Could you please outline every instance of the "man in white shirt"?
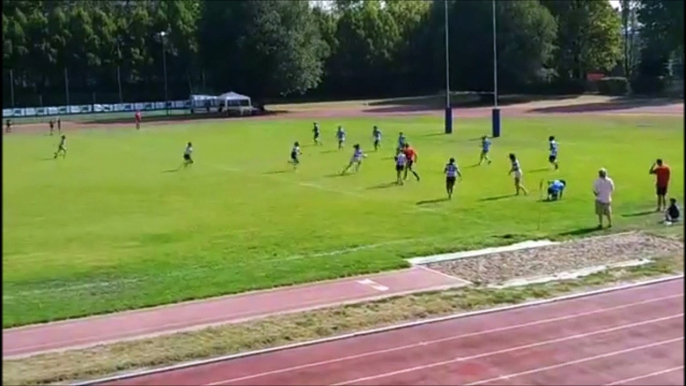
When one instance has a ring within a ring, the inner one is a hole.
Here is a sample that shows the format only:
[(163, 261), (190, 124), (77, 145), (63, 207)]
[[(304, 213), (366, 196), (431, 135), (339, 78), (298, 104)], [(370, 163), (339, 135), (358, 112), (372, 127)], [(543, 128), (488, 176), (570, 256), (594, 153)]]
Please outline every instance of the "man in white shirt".
[(601, 168), (598, 173), (599, 178), (594, 181), (593, 190), (595, 197), (595, 209), (599, 223), (598, 228), (602, 230), (602, 224), (603, 216), (607, 217), (608, 221), (608, 228), (612, 227), (611, 205), (612, 199), (611, 197), (614, 190), (614, 183), (612, 179), (607, 176), (607, 169)]

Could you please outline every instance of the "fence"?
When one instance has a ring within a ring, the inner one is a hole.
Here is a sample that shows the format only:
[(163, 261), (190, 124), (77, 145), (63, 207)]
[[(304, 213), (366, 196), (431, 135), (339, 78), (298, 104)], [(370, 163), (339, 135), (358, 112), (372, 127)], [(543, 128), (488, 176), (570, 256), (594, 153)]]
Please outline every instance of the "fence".
[(144, 102), (132, 103), (104, 104), (78, 105), (74, 105), (50, 107), (34, 107), (7, 109), (2, 109), (2, 114), (3, 118), (24, 118), (54, 116), (62, 116), (76, 114), (88, 114), (128, 112), (141, 111), (183, 110), (191, 110), (191, 102), (188, 100), (179, 100), (177, 101)]
[[(201, 71), (199, 76), (186, 75), (176, 77), (173, 73), (166, 79), (160, 74), (143, 74), (133, 75), (130, 69), (124, 70), (117, 66), (95, 73), (86, 74), (81, 71), (66, 68), (61, 71), (53, 71), (51, 75), (41, 76), (30, 75), (19, 70), (3, 69), (3, 109), (27, 107), (73, 106), (153, 101), (176, 100), (186, 99), (190, 94), (206, 93), (204, 73)], [(165, 84), (166, 82), (168, 91), (165, 96)]]

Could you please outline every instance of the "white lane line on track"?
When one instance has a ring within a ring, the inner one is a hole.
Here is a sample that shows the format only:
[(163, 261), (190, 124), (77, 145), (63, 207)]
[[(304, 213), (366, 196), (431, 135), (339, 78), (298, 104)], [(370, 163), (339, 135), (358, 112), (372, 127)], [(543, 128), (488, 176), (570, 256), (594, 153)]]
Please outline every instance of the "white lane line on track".
[(455, 340), (511, 330), (578, 318), (591, 315), (604, 313), (632, 307), (640, 305), (647, 304), (683, 297), (683, 293), (682, 294), (650, 299), (602, 309), (575, 314), (540, 320), (515, 325), (500, 327), (488, 330), (452, 336), (434, 340), (421, 342), (379, 350), (322, 361), (305, 364), (286, 368), (253, 374), (237, 378), (232, 378), (207, 384), (209, 386), (231, 383), (272, 375), (305, 369), (335, 363), (404, 350), (421, 346), (427, 346)]
[(684, 336), (672, 339), (660, 341), (629, 348), (610, 352), (580, 359), (543, 367), (537, 368), (522, 372), (514, 373), (492, 378), (465, 384), (464, 386), (479, 385), (514, 378), (521, 376), (542, 372), (559, 368), (587, 362), (633, 352), (653, 347), (659, 346), (684, 340)]
[[(659, 322), (676, 318), (683, 318), (684, 313), (677, 314), (645, 321), (627, 324), (595, 331), (542, 341), (534, 343), (499, 350), (463, 357), (459, 357), (448, 360), (404, 369), (345, 381), (333, 384), (333, 386), (353, 384), (366, 381), (418, 371), (446, 365), (454, 363), (463, 362), (496, 355), (547, 345), (603, 334)], [(682, 336), (671, 340), (662, 342), (662, 344), (685, 339)]]
[(685, 369), (683, 365), (681, 366), (674, 367), (659, 371), (657, 371), (642, 375), (623, 379), (609, 383), (605, 386), (610, 386), (623, 384), (639, 380), (672, 372)]

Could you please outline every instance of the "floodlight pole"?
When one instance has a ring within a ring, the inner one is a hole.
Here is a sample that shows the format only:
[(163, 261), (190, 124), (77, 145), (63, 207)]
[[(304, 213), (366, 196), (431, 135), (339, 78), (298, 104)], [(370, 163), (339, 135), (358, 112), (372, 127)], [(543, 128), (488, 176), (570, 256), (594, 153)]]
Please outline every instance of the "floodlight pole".
[(121, 66), (122, 62), (121, 45), (121, 37), (117, 37), (117, 55), (118, 60), (117, 65), (117, 78), (119, 97), (119, 103), (123, 105), (123, 96), (121, 78)]
[(166, 37), (169, 33), (165, 31), (161, 31), (163, 32), (159, 32), (159, 36), (160, 36), (162, 41), (163, 59), (164, 84), (165, 92), (165, 106), (166, 114), (169, 115), (169, 108), (168, 87), (166, 57)]
[(500, 119), (500, 110), (498, 106), (498, 77), (497, 54), (497, 32), (496, 27), (497, 23), (496, 12), (496, 1), (492, 0), (492, 10), (493, 56), (493, 90), (494, 106), (492, 112), (492, 136), (495, 138), (500, 137), (501, 122)]
[(445, 94), (446, 99), (445, 102), (445, 134), (452, 134), (452, 113), (450, 97), (450, 78), (449, 71), (450, 73), (449, 52), (449, 21), (448, 4), (448, 0), (444, 0), (444, 6), (445, 42)]

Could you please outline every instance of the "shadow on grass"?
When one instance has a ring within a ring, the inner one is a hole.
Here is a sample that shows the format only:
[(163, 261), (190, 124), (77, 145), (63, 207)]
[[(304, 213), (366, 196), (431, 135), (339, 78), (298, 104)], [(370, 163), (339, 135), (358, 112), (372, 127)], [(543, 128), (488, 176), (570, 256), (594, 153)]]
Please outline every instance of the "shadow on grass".
[(341, 174), (340, 172), (338, 173), (334, 173), (326, 175), (323, 177), (330, 178), (336, 178), (345, 177), (350, 175), (352, 174)]
[(321, 151), (320, 154), (328, 154), (337, 152), (340, 150), (323, 150), (325, 151)]
[(446, 197), (442, 197), (444, 198), (439, 198), (435, 199), (418, 201), (416, 204), (417, 205), (424, 205), (437, 203), (444, 202), (450, 200)]
[(175, 168), (177, 169), (172, 169), (164, 170), (163, 173), (173, 173), (178, 172), (182, 169), (180, 168)]
[(634, 213), (622, 214), (621, 217), (636, 217), (645, 216), (657, 213), (660, 213), (653, 210), (649, 211), (635, 212)]
[[(266, 111), (257, 113), (251, 116), (228, 116), (222, 113), (211, 113), (193, 114), (187, 113), (181, 114), (159, 115), (151, 115), (145, 116), (145, 111), (143, 116), (142, 127), (147, 123), (171, 122), (180, 121), (199, 121), (211, 119), (226, 118), (224, 119), (259, 117), (285, 114), (286, 111), (276, 111)], [(107, 117), (108, 113), (102, 113), (101, 117), (96, 116), (92, 119), (86, 120), (82, 123), (89, 124), (119, 124), (130, 123), (133, 127), (133, 113), (131, 116), (119, 117)]]
[(539, 113), (578, 113), (608, 111), (618, 111), (642, 107), (648, 107), (667, 106), (676, 103), (683, 103), (683, 99), (677, 98), (662, 97), (658, 98), (640, 97), (617, 97), (605, 102), (594, 102), (574, 105), (558, 106), (535, 108), (529, 111)]
[(509, 195), (504, 195), (489, 197), (480, 199), (479, 201), (495, 201), (504, 199), (516, 197), (515, 196), (514, 194), (507, 194)]
[(552, 169), (546, 168), (538, 168), (540, 169), (536, 169), (528, 171), (528, 173), (539, 173), (551, 170)]
[(262, 174), (268, 175), (281, 174), (292, 172), (295, 169), (291, 168), (289, 169), (285, 169), (270, 171), (268, 171)]
[(429, 137), (440, 136), (449, 135), (443, 132), (439, 132), (441, 133), (430, 133), (421, 135), (420, 137)]
[[(364, 111), (370, 113), (385, 113), (412, 112), (445, 109), (445, 95), (432, 95), (428, 96), (403, 98), (396, 98), (372, 102), (368, 104), (370, 108)], [(489, 94), (463, 94), (455, 93), (451, 95), (451, 106), (454, 108), (464, 108), (491, 107), (493, 104), (493, 97)], [(528, 95), (516, 94), (514, 95), (500, 95), (498, 101), (501, 106), (544, 100), (557, 100), (570, 98), (570, 95), (549, 96), (537, 95)]]
[(395, 182), (388, 182), (386, 183), (378, 184), (367, 188), (368, 190), (379, 189), (383, 189), (400, 186)]
[(593, 233), (599, 232), (602, 230), (595, 226), (594, 227), (590, 227), (580, 228), (575, 230), (563, 232), (558, 234), (560, 236), (581, 236)]

